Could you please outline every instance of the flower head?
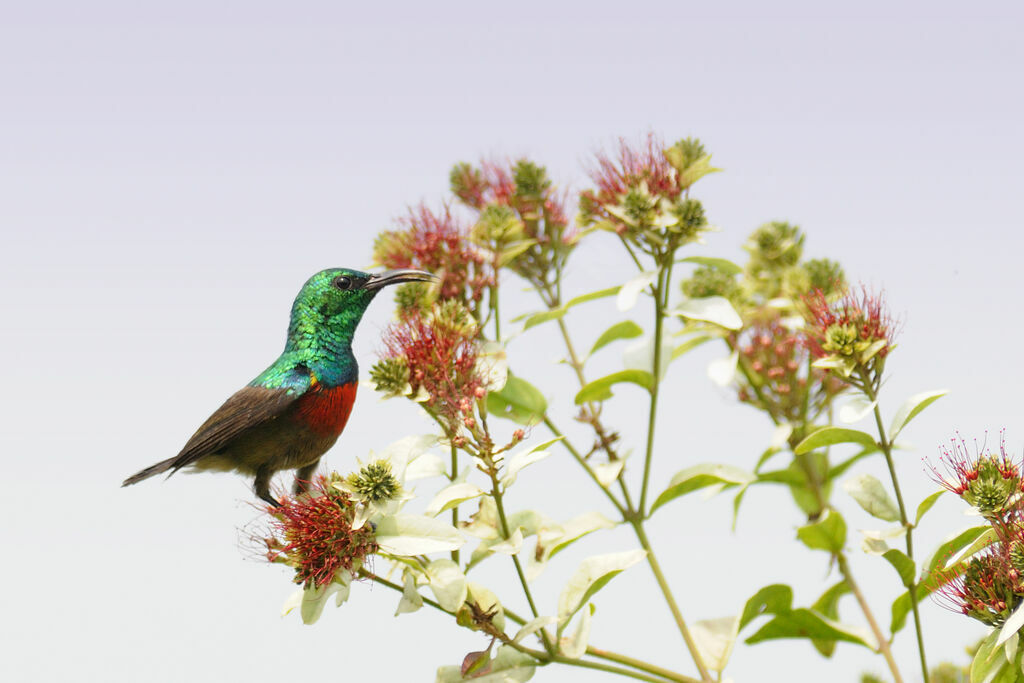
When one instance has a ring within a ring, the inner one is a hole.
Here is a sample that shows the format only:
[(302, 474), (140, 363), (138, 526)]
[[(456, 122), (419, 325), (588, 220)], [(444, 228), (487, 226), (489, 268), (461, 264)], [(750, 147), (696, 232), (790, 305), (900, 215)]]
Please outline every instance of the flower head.
[(1006, 547), (1001, 545), (994, 545), (967, 561), (965, 567), (939, 571), (938, 576), (941, 586), (936, 594), (938, 601), (951, 609), (978, 620), (989, 626), (1000, 627), (1024, 599), (1024, 584), (1021, 569), (1014, 566)]
[(380, 515), (393, 514), (412, 495), (404, 488), (406, 461), (392, 457), (382, 457), (361, 465), (359, 470), (332, 483), (336, 489), (345, 493), (355, 503), (354, 528), (361, 528), (366, 521)]
[(749, 371), (740, 385), (740, 399), (766, 411), (778, 421), (796, 424), (806, 421), (810, 422), (827, 407), (833, 397), (845, 388), (844, 384), (824, 370), (808, 367), (809, 354), (805, 337), (801, 332), (788, 329), (777, 318), (754, 323), (745, 329), (738, 342), (742, 362)]
[(879, 364), (892, 349), (898, 326), (887, 309), (883, 296), (871, 293), (863, 286), (859, 294), (849, 291), (837, 301), (830, 301), (820, 288), (803, 297), (806, 308), (805, 317), (809, 327), (809, 339), (812, 352), (820, 359), (816, 366), (835, 370), (847, 379), (857, 367), (870, 371), (880, 368)]
[(596, 165), (590, 174), (596, 189), (584, 191), (580, 196), (578, 222), (611, 230), (651, 255), (665, 258), (681, 245), (698, 240), (709, 227), (702, 203), (683, 194), (696, 179), (714, 170), (708, 164), (709, 158), (699, 141), (687, 139), (667, 148), (653, 133), (639, 147), (632, 147), (622, 139), (615, 157), (600, 152), (596, 158)]
[(998, 454), (976, 450), (976, 455), (972, 457), (963, 438), (953, 439), (949, 447), (942, 447), (940, 460), (948, 476), (943, 476), (933, 466), (932, 471), (937, 482), (945, 488), (959, 496), (970, 505), (976, 508), (989, 520), (1006, 522), (1008, 515), (1016, 509), (1024, 484), (1020, 465), (1013, 460), (1006, 451), (1004, 438), (1001, 434)]
[(382, 358), (370, 375), (407, 377), (408, 391), (392, 393), (408, 393), (420, 400), (428, 411), (444, 420), (452, 430), (466, 417), (467, 407), (477, 400), (481, 389), (486, 390), (486, 378), (482, 376), (479, 360), (480, 348), (476, 339), (478, 330), (476, 323), (465, 307), (455, 300), (434, 304), (429, 314), (405, 316), (388, 328), (384, 334), (385, 350)]
[(455, 298), (468, 302), (478, 302), (487, 288), (493, 283), (493, 275), (488, 267), (486, 255), (470, 242), (468, 229), (454, 218), (447, 206), (442, 212), (435, 212), (422, 205), (411, 210), (402, 221), (403, 230), (381, 232), (374, 243), (374, 260), (387, 268), (419, 268), (436, 274), (440, 277), (439, 294), (441, 298)]
[(371, 527), (354, 528), (355, 506), (348, 496), (333, 485), (341, 478), (333, 474), (330, 479), (319, 475), (313, 483), (310, 493), (284, 498), (279, 507), (271, 509), (271, 537), (266, 539), (268, 560), (282, 562), (295, 569), (295, 582), (307, 587), (318, 587), (328, 584), (343, 572), (354, 572), (361, 567), (363, 560), (378, 550)]

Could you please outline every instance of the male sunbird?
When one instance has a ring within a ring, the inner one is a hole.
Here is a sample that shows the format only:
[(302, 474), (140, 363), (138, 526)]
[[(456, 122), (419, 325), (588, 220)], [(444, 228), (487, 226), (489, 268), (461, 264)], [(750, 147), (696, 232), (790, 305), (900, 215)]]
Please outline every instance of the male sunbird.
[(335, 443), (346, 425), (356, 395), (358, 368), (351, 346), (356, 327), (370, 302), (382, 287), (404, 282), (436, 280), (430, 273), (408, 269), (392, 270), (376, 274), (341, 268), (320, 271), (306, 282), (293, 303), (285, 349), (278, 359), (254, 380), (228, 399), (192, 436), (178, 455), (153, 465), (124, 480), (123, 487), (171, 469), (171, 473), (187, 466), (195, 470), (236, 471), (253, 477), (255, 495), (274, 506), (279, 505), (269, 491), (271, 477), (280, 470), (295, 470), (295, 493), (301, 492), (312, 476), (322, 455)]

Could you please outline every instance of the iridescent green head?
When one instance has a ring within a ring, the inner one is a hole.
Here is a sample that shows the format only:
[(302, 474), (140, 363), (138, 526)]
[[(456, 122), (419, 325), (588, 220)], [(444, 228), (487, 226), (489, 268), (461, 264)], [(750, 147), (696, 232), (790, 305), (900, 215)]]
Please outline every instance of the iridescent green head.
[(323, 344), (334, 346), (340, 342), (350, 343), (355, 329), (367, 307), (379, 290), (389, 285), (412, 281), (434, 281), (436, 277), (424, 271), (407, 269), (391, 270), (375, 274), (344, 268), (331, 268), (316, 273), (303, 286), (293, 304), (288, 342), (290, 348), (306, 348)]

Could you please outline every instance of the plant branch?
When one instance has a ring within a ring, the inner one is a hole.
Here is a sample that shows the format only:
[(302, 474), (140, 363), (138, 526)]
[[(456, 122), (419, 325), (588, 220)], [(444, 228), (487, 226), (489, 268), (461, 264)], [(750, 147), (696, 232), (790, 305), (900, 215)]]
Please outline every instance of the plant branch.
[[(909, 521), (894, 464), (892, 453), (892, 445), (888, 439), (877, 400), (877, 385), (869, 377), (864, 368), (860, 366), (859, 370), (863, 384), (861, 388), (868, 400), (874, 403), (873, 413), (879, 437), (879, 445), (885, 457), (897, 502), (900, 515), (900, 520), (905, 530), (907, 557), (914, 562), (912, 531), (914, 527)], [(926, 658), (922, 626), (917, 597), (917, 587), (916, 576), (912, 576), (908, 584), (908, 591), (910, 596), (914, 620), (920, 662), (925, 682), (929, 680), (929, 672)]]
[(845, 553), (841, 551), (835, 554), (840, 571), (851, 591), (854, 595), (863, 612), (871, 630), (878, 642), (879, 651), (885, 659), (892, 675), (895, 683), (902, 683), (903, 680), (892, 652), (890, 644), (878, 624), (862, 591), (854, 579)]
[(602, 485), (596, 474), (579, 451), (573, 446), (547, 415), (543, 415), (543, 422), (550, 432), (557, 437), (562, 437), (560, 442), (569, 452), (572, 456), (585, 471), (592, 480), (605, 494), (609, 500), (623, 517), (625, 520), (626, 514), (626, 509), (609, 489)]
[(659, 270), (658, 279), (654, 288), (655, 310), (655, 321), (652, 364), (653, 369), (650, 406), (649, 411), (643, 476), (638, 511), (641, 517), (646, 516), (646, 504), (652, 460), (660, 382), (662, 356), (661, 351), (661, 343), (668, 288), (671, 281), (672, 260), (664, 268)]
[(646, 558), (650, 566), (680, 632), (703, 681), (709, 681), (713, 680), (704, 662), (703, 658), (676, 602), (667, 581), (663, 573), (644, 530), (642, 522), (638, 519), (633, 519), (632, 525), (642, 547), (647, 552)]

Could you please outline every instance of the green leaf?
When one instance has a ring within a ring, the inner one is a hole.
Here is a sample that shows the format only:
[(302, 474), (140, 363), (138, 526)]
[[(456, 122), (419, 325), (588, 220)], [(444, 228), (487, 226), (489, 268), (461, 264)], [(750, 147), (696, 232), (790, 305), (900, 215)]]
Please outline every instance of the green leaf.
[(695, 263), (696, 264), (714, 268), (728, 275), (739, 275), (742, 271), (742, 267), (727, 259), (714, 257), (690, 256), (691, 257), (681, 258), (679, 262)]
[(670, 362), (680, 357), (686, 353), (715, 338), (709, 335), (699, 335), (690, 338), (675, 347), (671, 353)]
[(881, 554), (897, 571), (904, 586), (908, 588), (912, 584), (916, 574), (916, 568), (914, 562), (904, 553), (897, 549), (890, 549)]
[(514, 483), (517, 475), (522, 469), (543, 459), (549, 456), (550, 452), (544, 449), (556, 442), (564, 438), (564, 436), (560, 436), (548, 440), (531, 448), (522, 450), (508, 457), (505, 474), (501, 481), (502, 486), (506, 488)]
[[(510, 646), (503, 645), (498, 648), (495, 656), (487, 673), (471, 678), (476, 683), (524, 683), (533, 677), (538, 662), (530, 656), (516, 650)], [(435, 683), (463, 683), (465, 679), (462, 674), (460, 666), (444, 666), (437, 669)]]
[(865, 449), (841, 462), (829, 469), (827, 479), (831, 481), (841, 476), (854, 464), (865, 457), (874, 453), (880, 450), (875, 446)]
[[(965, 563), (959, 561), (948, 567), (947, 562), (960, 551), (966, 548), (969, 552), (964, 553), (963, 557), (968, 557), (996, 539), (988, 525), (969, 528), (943, 544), (934, 552), (926, 566), (925, 574), (916, 586), (916, 597), (919, 602), (942, 586), (942, 578), (955, 576), (961, 572)], [(910, 595), (909, 590), (895, 599), (892, 605), (890, 630), (894, 635), (905, 626), (907, 616), (912, 608)], [(937, 572), (938, 568), (946, 571)]]
[(894, 441), (902, 429), (916, 416), (935, 401), (948, 393), (948, 390), (937, 390), (917, 394), (911, 397), (898, 409), (893, 418), (889, 431), (889, 442)]
[[(838, 601), (843, 596), (851, 591), (848, 585), (844, 580), (837, 583), (825, 591), (813, 605), (810, 609), (831, 620), (838, 620)], [(811, 644), (824, 656), (830, 658), (833, 654), (838, 641), (814, 639)]]
[(381, 551), (393, 555), (406, 556), (455, 550), (461, 547), (465, 541), (455, 528), (443, 521), (420, 515), (404, 514), (383, 517), (377, 524), (376, 539)]
[(841, 551), (845, 544), (847, 529), (845, 521), (839, 513), (831, 509), (826, 509), (822, 516), (816, 521), (801, 527), (797, 531), (798, 538), (811, 549), (819, 549), (834, 553)]
[(713, 463), (707, 463), (690, 467), (680, 471), (672, 477), (667, 488), (657, 498), (652, 505), (650, 510), (651, 514), (662, 505), (678, 497), (699, 489), (716, 484), (747, 485), (755, 481), (757, 477), (753, 474), (741, 468), (732, 465)]
[(999, 668), (1001, 668), (1004, 662), (1002, 657), (998, 656), (999, 649), (995, 646), (999, 631), (993, 630), (981, 643), (972, 662), (970, 670), (970, 683), (983, 683)]
[(539, 631), (545, 627), (556, 622), (558, 618), (551, 616), (540, 616), (526, 623), (518, 630), (513, 639), (513, 643), (521, 643), (527, 637)]
[(497, 265), (499, 268), (503, 267), (536, 244), (538, 240), (530, 239), (525, 239), (517, 242), (504, 249), (502, 249), (498, 257)]
[(584, 560), (561, 592), (558, 603), (559, 634), (564, 630), (572, 616), (589, 601), (592, 596), (602, 588), (613, 578), (624, 570), (643, 560), (646, 555), (646, 551), (639, 549), (628, 551), (594, 556)]
[(540, 312), (530, 315), (526, 320), (523, 329), (525, 331), (540, 324), (561, 318), (567, 313), (566, 307), (559, 307), (557, 308)]
[(681, 187), (688, 188), (699, 179), (709, 174), (723, 170), (710, 166), (711, 155), (705, 155), (687, 166), (678, 175), (678, 181)]
[(895, 503), (891, 500), (880, 481), (871, 475), (863, 474), (845, 481), (843, 487), (868, 514), (885, 521), (894, 522), (900, 520), (900, 515)]
[(947, 561), (960, 551), (985, 535), (991, 535), (992, 528), (987, 525), (979, 525), (962, 531), (950, 540), (941, 544), (932, 555), (927, 565), (928, 572), (945, 566)]
[(916, 527), (920, 522), (925, 513), (928, 512), (938, 499), (947, 490), (941, 489), (927, 497), (920, 503), (917, 509), (914, 525)]
[(742, 328), (743, 321), (729, 300), (721, 296), (710, 296), (705, 298), (693, 299), (684, 299), (671, 313), (687, 319), (712, 323), (731, 330), (738, 330)]
[(578, 296), (571, 299), (564, 305), (567, 308), (571, 308), (583, 303), (616, 295), (619, 291), (620, 287), (616, 286), (596, 291)]
[(622, 339), (634, 338), (642, 335), (643, 331), (641, 327), (634, 322), (629, 320), (625, 320), (613, 325), (603, 332), (595, 342), (588, 355), (592, 355), (601, 348), (614, 341)]
[(617, 383), (630, 382), (638, 385), (649, 391), (653, 388), (653, 376), (648, 372), (636, 369), (628, 369), (611, 374), (593, 381), (584, 386), (577, 394), (575, 398), (575, 404), (580, 405), (590, 402), (602, 401), (612, 397), (610, 387)]
[(816, 449), (841, 443), (857, 443), (869, 448), (877, 448), (875, 440), (871, 435), (859, 430), (829, 426), (817, 430), (802, 440), (795, 448), (795, 453), (799, 455)]
[(790, 611), (793, 597), (792, 589), (788, 585), (782, 584), (772, 584), (762, 588), (747, 601), (739, 623), (738, 629), (742, 630), (752, 619), (765, 614), (778, 614)]
[(526, 425), (541, 421), (547, 409), (547, 402), (542, 393), (527, 381), (510, 374), (503, 388), (499, 391), (487, 393), (487, 409), (491, 414), (509, 419), (517, 423)]
[(744, 642), (751, 644), (773, 639), (790, 638), (807, 638), (813, 641), (840, 641), (853, 643), (873, 649), (877, 647), (873, 637), (864, 630), (842, 624), (834, 620), (826, 618), (810, 609), (800, 608), (777, 615)]

